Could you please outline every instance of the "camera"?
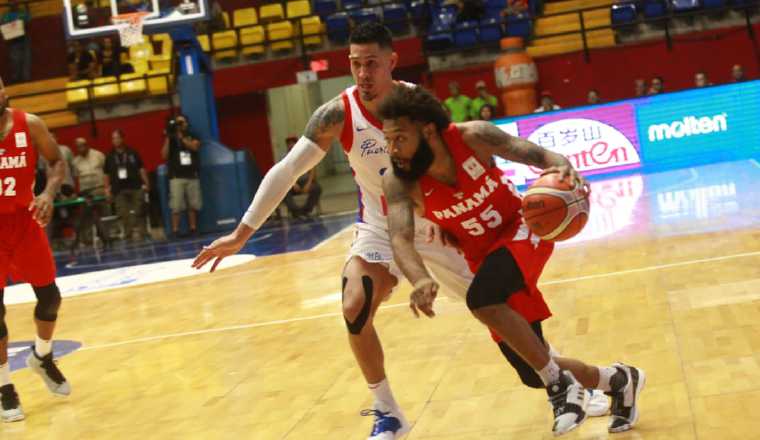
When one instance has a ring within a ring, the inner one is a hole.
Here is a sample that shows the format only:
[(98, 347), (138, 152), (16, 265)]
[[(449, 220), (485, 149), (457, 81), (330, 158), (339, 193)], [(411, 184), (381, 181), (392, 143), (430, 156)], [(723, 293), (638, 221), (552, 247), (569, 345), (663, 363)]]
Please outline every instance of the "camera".
[(167, 120), (167, 121), (165, 129), (167, 135), (171, 135), (176, 134), (178, 129), (178, 125), (176, 120), (175, 118), (171, 118)]

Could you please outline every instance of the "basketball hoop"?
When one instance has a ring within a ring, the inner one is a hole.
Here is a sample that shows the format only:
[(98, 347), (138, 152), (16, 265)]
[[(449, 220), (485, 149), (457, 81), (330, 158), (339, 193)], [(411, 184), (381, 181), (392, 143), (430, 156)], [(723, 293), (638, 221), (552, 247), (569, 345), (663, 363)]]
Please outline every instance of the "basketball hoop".
[(145, 12), (135, 12), (112, 16), (112, 21), (114, 25), (117, 25), (121, 43), (122, 46), (129, 47), (141, 43), (143, 40), (143, 23), (145, 19), (151, 13)]

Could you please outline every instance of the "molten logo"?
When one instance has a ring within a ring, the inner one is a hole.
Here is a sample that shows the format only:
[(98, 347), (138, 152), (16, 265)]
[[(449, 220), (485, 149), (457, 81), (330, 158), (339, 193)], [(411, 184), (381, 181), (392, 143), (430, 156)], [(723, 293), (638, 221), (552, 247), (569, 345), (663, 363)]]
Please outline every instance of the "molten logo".
[(692, 116), (686, 116), (680, 120), (677, 120), (669, 123), (653, 124), (648, 127), (648, 137), (650, 142), (660, 141), (674, 138), (678, 139), (690, 136), (708, 134), (718, 132), (724, 132), (728, 130), (727, 114), (726, 112), (717, 115), (700, 117)]

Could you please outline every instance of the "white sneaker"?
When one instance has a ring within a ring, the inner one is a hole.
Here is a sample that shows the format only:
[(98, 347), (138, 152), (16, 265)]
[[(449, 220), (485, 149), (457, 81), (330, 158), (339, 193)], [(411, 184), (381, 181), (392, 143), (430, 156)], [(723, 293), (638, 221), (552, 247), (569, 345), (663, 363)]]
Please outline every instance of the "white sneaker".
[(40, 375), (52, 394), (62, 396), (68, 396), (71, 392), (71, 387), (55, 363), (52, 352), (40, 358), (35, 351), (34, 346), (32, 346), (30, 355), (26, 358), (26, 365), (33, 371)]
[(409, 432), (411, 428), (400, 409), (391, 407), (380, 401), (376, 401), (371, 410), (362, 410), (361, 416), (374, 416), (374, 421), (373, 428), (368, 440), (393, 440), (398, 439)]
[(11, 422), (23, 420), (25, 417), (18, 395), (16, 392), (13, 384), (8, 384), (0, 387), (0, 416), (3, 422)]
[(589, 397), (589, 403), (587, 408), (587, 412), (588, 416), (593, 417), (599, 417), (603, 416), (607, 414), (610, 408), (610, 400), (604, 392), (600, 390), (593, 390), (587, 389), (588, 399)]
[(553, 432), (556, 437), (567, 433), (575, 429), (585, 421), (587, 415), (586, 411), (588, 404), (588, 396), (586, 390), (574, 377), (570, 371), (564, 370), (560, 372), (560, 380), (547, 386), (547, 393), (553, 408), (554, 418)]

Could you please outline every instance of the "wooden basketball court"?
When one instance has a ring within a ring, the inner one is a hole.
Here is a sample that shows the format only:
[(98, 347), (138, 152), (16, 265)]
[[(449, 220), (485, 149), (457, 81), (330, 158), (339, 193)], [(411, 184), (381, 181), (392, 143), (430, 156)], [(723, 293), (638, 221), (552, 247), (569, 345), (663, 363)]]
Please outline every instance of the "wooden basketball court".
[[(339, 275), (352, 234), (347, 229), (310, 251), (262, 257), (244, 265), (216, 273), (65, 299), (57, 338), (83, 341), (83, 348), (58, 362), (74, 388), (68, 400), (50, 397), (40, 380), (26, 368), (12, 374), (28, 420), (0, 427), (1, 438), (101, 439), (367, 439), (372, 419), (358, 416), (361, 409), (371, 407), (371, 397), (350, 352), (340, 311)], [(645, 369), (649, 379), (641, 400), (641, 420), (635, 431), (608, 435), (606, 417), (589, 420), (567, 439), (760, 439), (760, 420), (754, 413), (760, 390), (760, 209), (745, 203), (739, 213), (664, 224), (652, 223), (652, 204), (638, 203), (626, 232), (557, 249), (542, 278), (544, 293), (556, 316), (545, 323), (546, 337), (563, 353), (595, 363), (628, 362)], [(378, 315), (377, 326), (384, 344), (389, 380), (413, 427), (407, 439), (551, 439), (551, 412), (544, 392), (523, 387), (488, 335), (461, 303), (443, 297), (436, 303), (436, 319), (414, 319), (407, 305), (409, 286), (404, 282)], [(12, 340), (33, 338), (32, 304), (8, 306), (8, 323)], [(662, 190), (646, 187), (642, 200), (652, 201)], [(745, 174), (754, 181), (760, 167)], [(745, 223), (730, 228), (739, 215)], [(748, 200), (760, 200), (756, 188)]]

